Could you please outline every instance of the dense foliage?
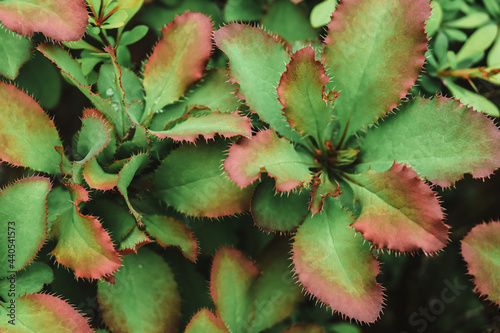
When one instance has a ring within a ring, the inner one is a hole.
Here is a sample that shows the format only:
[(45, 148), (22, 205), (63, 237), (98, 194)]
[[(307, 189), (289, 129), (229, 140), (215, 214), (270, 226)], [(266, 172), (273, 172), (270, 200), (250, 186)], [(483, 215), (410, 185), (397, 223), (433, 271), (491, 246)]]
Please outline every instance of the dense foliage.
[[(52, 331), (89, 332), (350, 332), (374, 329), (402, 329), (421, 332), (435, 324), (434, 331), (481, 329), (481, 325), (495, 326), (484, 310), (465, 326), (455, 329), (444, 319), (434, 322), (459, 297), (467, 297), (466, 308), (480, 308), (479, 294), (490, 312), (500, 303), (500, 222), (479, 223), (499, 216), (498, 212), (458, 225), (450, 197), (494, 203), (462, 186), (490, 177), (500, 166), (500, 131), (491, 116), (499, 116), (498, 107), (480, 92), (497, 84), (500, 70), (500, 9), (496, 1), (434, 0), (373, 0), (313, 1), (267, 0), (213, 2), (206, 0), (174, 1), (113, 0), (25, 1), (6, 0), (0, 3), (1, 74), (0, 89), (0, 156), (3, 188), (0, 193), (0, 330), (10, 332)], [(444, 265), (428, 299), (408, 303), (406, 310), (392, 305), (395, 291), (419, 294), (426, 289), (425, 265), (439, 265), (439, 257), (456, 262), (448, 271)], [(321, 309), (321, 305), (361, 325), (348, 324)], [(466, 272), (473, 280), (476, 296), (466, 281)], [(389, 253), (417, 255), (413, 258), (393, 256)], [(443, 206), (451, 216), (446, 222)], [(325, 37), (318, 36), (325, 24)]]

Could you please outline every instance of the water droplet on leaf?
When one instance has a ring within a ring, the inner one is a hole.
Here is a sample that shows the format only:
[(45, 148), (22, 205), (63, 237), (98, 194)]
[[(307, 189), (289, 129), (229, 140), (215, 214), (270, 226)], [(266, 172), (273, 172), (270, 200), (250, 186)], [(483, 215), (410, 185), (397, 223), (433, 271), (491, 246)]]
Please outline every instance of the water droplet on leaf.
[(109, 96), (113, 96), (114, 92), (114, 91), (112, 88), (108, 88), (106, 91), (106, 95)]
[(112, 108), (116, 111), (118, 111), (120, 109), (118, 103), (114, 102), (112, 103), (111, 104)]

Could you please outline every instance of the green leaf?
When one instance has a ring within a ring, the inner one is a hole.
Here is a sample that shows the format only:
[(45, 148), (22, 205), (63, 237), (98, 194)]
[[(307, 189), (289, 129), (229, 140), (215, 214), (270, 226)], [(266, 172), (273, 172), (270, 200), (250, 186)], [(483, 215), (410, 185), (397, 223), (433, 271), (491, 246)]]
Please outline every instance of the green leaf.
[(387, 171), (395, 161), (411, 166), (421, 176), (438, 185), (445, 187), (450, 186), (466, 173), (471, 173), (476, 178), (488, 177), (500, 164), (500, 132), (492, 121), (482, 114), (463, 106), (457, 101), (442, 97), (436, 97), (430, 100), (422, 98), (416, 98), (402, 105), (397, 115), (388, 117), (376, 127), (369, 129), (360, 147), (358, 171), (366, 171), (370, 166), (373, 171)]
[(498, 278), (500, 274), (500, 249), (498, 245), (500, 244), (500, 222), (494, 221), (489, 223), (483, 223), (474, 227), (461, 242), (462, 255), (467, 264), (468, 273), (473, 276), (473, 280), (477, 290), (482, 296), (486, 296), (490, 300), (500, 306), (500, 282)]
[(146, 64), (143, 75), (144, 79), (143, 83), (146, 94), (146, 110), (141, 123), (148, 117), (152, 117), (157, 110), (178, 100), (183, 96), (191, 85), (202, 77), (212, 49), (211, 37), (212, 33), (212, 25), (210, 19), (202, 13), (188, 13), (179, 16), (171, 23), (162, 29), (162, 38), (154, 49)]
[(111, 140), (110, 134), (104, 120), (100, 118), (90, 116), (82, 119), (82, 128), (75, 136), (75, 143), (73, 147), (73, 153), (79, 164), (84, 164), (102, 152)]
[(218, 217), (237, 214), (248, 211), (250, 199), (254, 187), (250, 187), (243, 190), (233, 183), (221, 169), (221, 162), (225, 156), (224, 152), (227, 148), (227, 144), (221, 140), (205, 144), (201, 143), (196, 146), (183, 145), (175, 150), (166, 157), (156, 172), (154, 181), (158, 189), (159, 196), (166, 204), (187, 215), (198, 217)]
[(206, 309), (201, 309), (195, 314), (188, 324), (186, 328), (184, 333), (196, 333), (200, 332), (211, 333), (229, 333), (229, 331), (220, 318), (216, 317), (210, 310)]
[(135, 27), (132, 30), (126, 31), (123, 33), (119, 41), (119, 45), (124, 46), (133, 44), (137, 42), (143, 38), (147, 33), (149, 29), (146, 25), (140, 25)]
[(86, 78), (83, 73), (79, 63), (75, 60), (64, 50), (58, 46), (47, 44), (41, 44), (36, 48), (58, 66), (64, 75), (66, 77), (91, 101), (98, 110), (104, 114), (106, 118), (110, 120), (114, 125), (119, 137), (123, 137), (124, 133), (124, 120), (123, 113), (118, 112), (120, 108), (119, 105), (113, 104), (111, 103), (110, 99), (104, 100), (98, 95), (92, 92), (91, 87), (88, 83)]
[(172, 246), (178, 246), (182, 251), (184, 256), (194, 262), (196, 262), (199, 250), (197, 241), (192, 233), (187, 226), (172, 217), (161, 215), (153, 215), (145, 214), (143, 221), (146, 227), (146, 229), (149, 235), (156, 239), (159, 245), (163, 247)]
[(60, 173), (61, 156), (54, 148), (62, 145), (53, 122), (37, 103), (27, 94), (12, 85), (0, 82), (0, 159), (16, 166), (22, 166), (52, 174), (56, 174)]
[[(30, 294), (32, 295), (21, 296), (15, 300), (15, 312), (12, 318), (9, 313), (10, 311), (6, 304), (0, 302), (0, 315), (3, 319), (0, 322), (0, 331), (4, 332), (27, 333), (31, 332), (44, 333), (54, 332), (55, 327), (62, 332), (92, 333), (93, 331), (90, 326), (87, 319), (69, 304), (58, 297), (47, 294)], [(6, 318), (13, 319), (14, 326), (9, 323)]]
[(499, 3), (495, 0), (483, 0), (485, 6), (490, 14), (498, 19), (500, 19), (500, 3)]
[(251, 211), (255, 224), (266, 231), (273, 231), (290, 232), (297, 228), (304, 220), (308, 212), (308, 206), (309, 192), (303, 189), (299, 192), (293, 191), (284, 195), (275, 191), (275, 181), (267, 177), (262, 183), (257, 186), (251, 201)]
[(353, 180), (350, 184), (354, 192), (354, 199), (361, 203), (361, 214), (353, 224), (356, 230), (362, 233), (364, 238), (379, 248), (405, 252), (412, 252), (422, 249), (426, 254), (436, 252), (445, 247), (448, 241), (448, 227), (443, 223), (444, 215), (438, 199), (430, 187), (419, 177), (413, 169), (395, 162), (391, 169), (384, 172), (374, 172), (370, 170), (364, 173), (348, 176)]
[(47, 235), (47, 196), (51, 188), (51, 184), (49, 178), (39, 177), (31, 177), (16, 181), (16, 182), (2, 189), (0, 193), (0, 211), (2, 232), (0, 238), (0, 248), (2, 249), (0, 253), (0, 277), (4, 277), (25, 267), (35, 259), (36, 255), (45, 242)]
[[(32, 294), (38, 292), (47, 284), (51, 283), (54, 279), (54, 275), (51, 268), (47, 265), (43, 263), (35, 261), (24, 269), (16, 273), (11, 275), (7, 278), (0, 280), (0, 296), (9, 303), (11, 299), (28, 294)], [(15, 288), (11, 288), (13, 282)]]
[[(297, 5), (288, 0), (277, 0), (272, 2), (267, 12), (262, 19), (261, 22), (265, 30), (278, 35), (282, 37), (289, 42), (301, 41), (304, 40), (315, 40), (318, 38), (316, 30), (310, 25), (308, 14), (303, 6)], [(293, 21), (293, 25), (289, 23)]]
[(489, 51), (487, 57), (487, 63), (489, 67), (491, 67), (500, 68), (500, 33), (497, 33), (496, 39), (492, 47)]
[(252, 283), (259, 274), (259, 271), (255, 264), (241, 252), (235, 249), (223, 246), (217, 250), (214, 258), (210, 278), (210, 292), (216, 308), (217, 313), (226, 325), (230, 332), (244, 332), (254, 315), (253, 311), (254, 307), (249, 293)]
[(443, 11), (438, 1), (432, 1), (431, 4), (431, 13), (429, 18), (426, 22), (425, 31), (429, 37), (433, 36), (436, 33), (440, 27), (442, 22), (443, 16)]
[(249, 0), (245, 1), (237, 0), (228, 0), (224, 8), (224, 19), (226, 22), (237, 21), (257, 21), (261, 19), (263, 12), (263, 4), (264, 4), (262, 0)]
[(442, 30), (444, 31), (443, 32), (449, 37), (451, 41), (461, 42), (465, 42), (466, 41), (468, 37), (466, 33), (460, 30), (456, 29), (447, 28)]
[(144, 107), (144, 94), (141, 81), (132, 71), (126, 68), (120, 67), (117, 74), (114, 64), (104, 64), (100, 67), (99, 78), (97, 84), (100, 96), (104, 99), (111, 99), (111, 105), (119, 109), (123, 119), (123, 132), (129, 129), (132, 124), (129, 122), (131, 121), (137, 124), (142, 116)]
[(257, 333), (262, 332), (287, 318), (292, 315), (298, 303), (304, 300), (300, 286), (295, 283), (291, 269), (290, 246), (286, 238), (275, 238), (262, 252), (257, 261), (257, 266), (262, 273), (256, 279), (251, 287), (251, 293), (256, 311), (255, 316), (248, 329), (249, 333)]
[(449, 80), (443, 80), (444, 83), (456, 99), (460, 100), (463, 104), (468, 106), (478, 111), (483, 112), (492, 116), (496, 117), (500, 117), (500, 111), (496, 105), (492, 102), (486, 98), (460, 86), (456, 84)]
[(5, 0), (0, 3), (0, 21), (9, 29), (21, 34), (30, 36), (37, 32), (41, 32), (47, 37), (59, 41), (73, 41), (81, 39), (85, 32), (88, 21), (88, 15), (85, 2), (81, 0), (66, 0), (62, 6), (61, 3), (48, 0), (33, 0), (27, 1), (9, 0)]
[(4, 26), (0, 25), (0, 59), (3, 59), (0, 63), (0, 74), (12, 80), (16, 78), (22, 65), (28, 61), (31, 57), (32, 45), (29, 39), (6, 29)]
[[(230, 58), (230, 77), (231, 81), (240, 85), (239, 96), (243, 97), (252, 111), (258, 114), (260, 118), (281, 134), (295, 142), (300, 142), (300, 135), (289, 126), (281, 110), (282, 106), (277, 99), (276, 88), (290, 58), (285, 48), (289, 48), (279, 42), (276, 38), (266, 33), (260, 29), (237, 23), (233, 23), (223, 27), (214, 33), (215, 44)], [(263, 67), (267, 70), (262, 71)]]
[(332, 112), (333, 106), (328, 104), (330, 100), (329, 93), (325, 91), (325, 86), (330, 80), (326, 75), (324, 67), (320, 62), (315, 60), (316, 53), (312, 47), (306, 47), (294, 53), (285, 73), (282, 75), (278, 89), (278, 96), (281, 103), (284, 107), (283, 110), (291, 126), (303, 136), (312, 136), (320, 146), (325, 143), (325, 131), (332, 119)]
[(216, 112), (204, 115), (196, 116), (187, 115), (186, 117), (175, 123), (171, 129), (160, 131), (151, 131), (151, 134), (163, 139), (168, 137), (176, 141), (185, 141), (194, 143), (199, 136), (203, 136), (206, 140), (214, 138), (216, 134), (228, 138), (241, 135), (248, 137), (252, 137), (252, 127), (250, 118), (240, 116), (236, 110), (234, 113), (222, 113)]
[(33, 58), (29, 61), (21, 68), (20, 72), (15, 81), (18, 87), (25, 91), (29, 92), (32, 97), (45, 109), (51, 109), (57, 106), (60, 100), (62, 91), (62, 79), (58, 69), (54, 64), (40, 53), (36, 52)]
[[(67, 190), (60, 188), (53, 190), (49, 196), (49, 208), (54, 206), (55, 210), (51, 214), (53, 218), (50, 236), (58, 241), (51, 253), (55, 258), (57, 262), (73, 270), (76, 277), (91, 279), (97, 279), (111, 274), (121, 266), (121, 262), (120, 258), (114, 249), (110, 236), (95, 217), (81, 214), (78, 207), (79, 202), (88, 200), (88, 193), (80, 185), (69, 185)], [(80, 197), (74, 198), (75, 193)]]
[(490, 19), (488, 14), (483, 12), (475, 12), (468, 15), (455, 20), (450, 21), (445, 23), (445, 27), (457, 28), (462, 29), (472, 29), (477, 28), (487, 23)]
[(306, 290), (328, 306), (346, 316), (361, 322), (371, 323), (377, 320), (382, 309), (383, 299), (382, 287), (376, 282), (375, 278), (379, 272), (379, 266), (369, 250), (363, 246), (364, 239), (355, 233), (350, 225), (355, 219), (352, 215), (343, 209), (335, 198), (326, 198), (324, 212), (306, 220), (298, 229), (293, 245), (293, 261), (298, 278)]
[(115, 275), (113, 284), (100, 280), (97, 285), (98, 300), (105, 324), (114, 332), (125, 332), (176, 333), (180, 322), (180, 306), (181, 300), (171, 268), (159, 255), (147, 248), (142, 248), (135, 254), (128, 255), (123, 258), (123, 266)]
[[(334, 105), (342, 133), (347, 126), (347, 137), (371, 124), (398, 105), (401, 98), (405, 97), (415, 82), (426, 59), (424, 54), (427, 48), (427, 40), (424, 30), (424, 25), (430, 14), (429, 0), (385, 0), (381, 1), (350, 1), (339, 4), (328, 27), (325, 50), (322, 56), (323, 62), (328, 74), (332, 77), (333, 86), (341, 92)], [(359, 23), (357, 24), (346, 24), (346, 20)]]
[(116, 28), (123, 27), (128, 19), (128, 15), (126, 11), (122, 10), (118, 10), (115, 12), (106, 19), (101, 26), (101, 29), (112, 29)]
[(324, 0), (318, 4), (311, 10), (310, 19), (311, 27), (318, 28), (328, 24), (331, 20), (331, 17), (336, 8), (338, 1), (336, 0)]
[(473, 56), (489, 48), (495, 39), (498, 31), (498, 27), (494, 24), (490, 24), (479, 29), (474, 32), (466, 41), (462, 47), (458, 52), (456, 61), (460, 62)]
[(284, 138), (279, 138), (273, 130), (265, 130), (258, 133), (250, 139), (242, 137), (239, 141), (233, 144), (229, 150), (228, 155), (224, 163), (224, 167), (230, 178), (239, 186), (243, 188), (251, 184), (260, 178), (262, 170), (266, 171), (268, 175), (276, 179), (276, 190), (282, 192), (288, 192), (300, 185), (307, 185), (312, 178), (308, 163), (313, 163), (297, 152), (289, 141)]
[(137, 221), (141, 221), (140, 215), (134, 208), (131, 204), (128, 195), (128, 187), (132, 181), (135, 175), (143, 169), (149, 164), (150, 160), (149, 156), (146, 154), (139, 154), (131, 157), (129, 161), (124, 165), (119, 174), (117, 186), (119, 191), (124, 198), (132, 214), (133, 214)]

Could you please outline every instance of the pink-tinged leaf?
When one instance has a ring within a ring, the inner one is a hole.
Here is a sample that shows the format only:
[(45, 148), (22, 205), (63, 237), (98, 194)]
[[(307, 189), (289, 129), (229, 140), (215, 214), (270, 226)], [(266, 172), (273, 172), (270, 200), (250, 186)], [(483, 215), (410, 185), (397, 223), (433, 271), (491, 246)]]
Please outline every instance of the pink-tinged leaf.
[(293, 130), (286, 121), (286, 117), (282, 113), (282, 106), (277, 99), (276, 88), (290, 58), (288, 53), (289, 45), (277, 36), (269, 35), (259, 28), (237, 23), (232, 23), (221, 28), (214, 33), (214, 39), (217, 46), (228, 56), (230, 63), (230, 80), (241, 85), (237, 95), (245, 101), (251, 111), (257, 113), (261, 119), (269, 124), (271, 128), (292, 141), (297, 142), (301, 140), (299, 133)]
[(308, 163), (313, 163), (305, 157), (298, 153), (287, 139), (278, 137), (274, 131), (270, 130), (265, 130), (258, 133), (250, 139), (242, 137), (238, 142), (233, 144), (229, 150), (228, 155), (224, 163), (224, 167), (230, 178), (239, 186), (243, 188), (251, 184), (261, 177), (261, 171), (266, 171), (268, 175), (276, 179), (276, 190), (282, 192), (287, 192), (302, 184), (308, 184), (312, 178)]
[(7, 333), (27, 332), (48, 333), (57, 331), (62, 332), (92, 333), (93, 331), (90, 326), (87, 319), (68, 303), (58, 297), (47, 294), (30, 294), (15, 299), (15, 325), (9, 324), (7, 320), (9, 311), (6, 304), (0, 302), (0, 314), (3, 318), (0, 322), (0, 331)]
[(314, 177), (313, 182), (311, 193), (311, 196), (309, 204), (309, 208), (313, 216), (323, 210), (324, 201), (328, 196), (333, 197), (339, 196), (341, 192), (340, 185), (332, 183), (329, 178), (323, 171), (320, 175)]
[(155, 111), (180, 99), (186, 92), (190, 86), (202, 77), (212, 49), (212, 24), (209, 18), (203, 14), (187, 12), (177, 17), (162, 29), (162, 38), (155, 47), (146, 64), (143, 75), (144, 79), (143, 83), (146, 94), (146, 111), (143, 118), (151, 115)]
[(443, 223), (444, 215), (438, 199), (432, 190), (417, 174), (412, 168), (395, 162), (390, 169), (384, 172), (374, 172), (370, 170), (364, 173), (348, 176), (353, 180), (350, 184), (354, 192), (354, 198), (361, 203), (361, 214), (353, 225), (357, 231), (362, 233), (365, 239), (371, 242), (378, 248), (407, 252), (422, 250), (426, 253), (430, 253), (438, 251), (445, 247), (448, 240), (448, 226)]
[(333, 106), (326, 103), (329, 101), (324, 99), (325, 93), (325, 84), (331, 80), (326, 76), (324, 67), (320, 62), (315, 60), (316, 53), (313, 48), (309, 46), (300, 50), (293, 54), (290, 62), (287, 66), (286, 72), (282, 75), (278, 89), (278, 94), (280, 102), (284, 106), (283, 111), (291, 126), (297, 130), (302, 136), (312, 136), (319, 144), (323, 144), (325, 140), (324, 136), (326, 128), (332, 119), (332, 114)]
[(97, 295), (104, 322), (112, 332), (133, 333), (139, 332), (160, 333), (177, 333), (181, 317), (180, 312), (181, 300), (173, 272), (168, 264), (164, 261), (162, 257), (144, 246), (135, 254), (128, 255), (123, 258), (123, 267), (115, 275), (114, 285), (104, 281), (99, 281), (97, 285)]
[[(57, 240), (56, 246), (51, 253), (55, 257), (57, 262), (73, 270), (76, 277), (91, 279), (98, 279), (104, 276), (111, 274), (121, 266), (121, 261), (119, 256), (114, 249), (112, 241), (107, 231), (103, 228), (101, 224), (95, 217), (81, 214), (77, 204), (83, 197), (75, 198), (75, 193), (82, 193), (82, 190), (86, 192), (80, 185), (75, 185), (69, 188), (70, 191), (59, 191), (54, 193), (54, 197), (52, 203), (58, 207), (56, 212), (52, 213), (55, 217), (52, 222), (50, 236)], [(77, 188), (81, 188), (80, 192)]]
[(118, 174), (111, 174), (104, 171), (97, 160), (97, 158), (93, 158), (86, 163), (83, 169), (83, 176), (88, 185), (92, 188), (101, 190), (105, 191), (110, 190), (118, 185)]
[(119, 248), (118, 246), (117, 251), (121, 256), (130, 254), (135, 253), (143, 246), (152, 242), (152, 240), (142, 231), (141, 231), (135, 224), (130, 233), (125, 236), (120, 243)]
[(210, 310), (206, 309), (201, 309), (195, 314), (188, 324), (186, 328), (184, 333), (197, 333), (201, 332), (210, 333), (229, 333), (229, 331), (220, 318), (216, 317)]
[(43, 0), (17, 1), (19, 0), (5, 0), (0, 3), (0, 21), (9, 29), (24, 35), (30, 36), (37, 32), (41, 32), (47, 37), (57, 41), (75, 41), (81, 39), (85, 32), (88, 21), (88, 14), (86, 4), (83, 0), (67, 0), (63, 1)]
[(474, 227), (461, 242), (462, 255), (467, 264), (468, 273), (473, 276), (473, 280), (477, 290), (481, 295), (485, 296), (490, 300), (500, 306), (500, 282), (499, 278), (500, 274), (500, 222), (496, 221), (481, 224)]
[(242, 135), (250, 138), (252, 134), (250, 118), (239, 115), (237, 111), (233, 113), (223, 113), (215, 112), (204, 115), (196, 116), (188, 116), (173, 124), (171, 129), (163, 131), (151, 131), (151, 134), (163, 139), (167, 137), (177, 141), (186, 141), (194, 143), (199, 136), (203, 136), (206, 140), (213, 139), (217, 133), (226, 138)]
[(62, 145), (53, 122), (37, 103), (27, 94), (12, 85), (0, 82), (0, 159), (16, 166), (28, 167), (35, 170), (55, 174), (60, 173), (61, 156), (54, 148)]
[(298, 324), (290, 327), (281, 332), (284, 333), (325, 333), (325, 331), (323, 327), (313, 324)]
[(196, 262), (199, 250), (197, 241), (191, 231), (181, 222), (171, 217), (160, 215), (144, 215), (143, 221), (146, 227), (148, 234), (156, 239), (157, 242), (163, 247), (172, 246), (176, 246), (180, 248), (185, 256), (192, 261)]
[(38, 252), (44, 244), (47, 237), (47, 197), (51, 187), (50, 179), (43, 177), (30, 177), (19, 180), (1, 190), (0, 195), (0, 227), (4, 230), (0, 235), (0, 278), (10, 275), (10, 272), (18, 271), (25, 267), (34, 260)]
[(243, 213), (249, 210), (249, 205), (254, 188), (250, 186), (244, 189), (239, 188), (222, 170), (221, 162), (224, 158), (228, 145), (225, 141), (217, 140), (214, 142), (197, 144), (196, 146), (188, 145), (183, 145), (173, 151), (165, 158), (155, 174), (154, 182), (158, 189), (159, 196), (166, 204), (187, 215), (198, 217), (218, 217)]
[(308, 219), (299, 227), (293, 245), (293, 261), (298, 278), (306, 290), (326, 305), (346, 316), (361, 322), (372, 323), (378, 319), (383, 305), (383, 294), (382, 289), (375, 279), (379, 271), (379, 266), (368, 247), (364, 246), (364, 239), (359, 235), (355, 235), (355, 230), (349, 225), (356, 219), (341, 206), (337, 199), (328, 197), (325, 201), (323, 212)]
[(427, 49), (427, 39), (424, 31), (425, 21), (430, 17), (430, 4), (428, 0), (375, 0), (371, 1), (355, 0), (344, 0), (338, 5), (328, 26), (328, 34), (325, 40), (326, 45), (322, 58), (335, 87), (341, 93), (335, 102), (335, 113), (342, 130), (348, 125), (347, 137), (366, 126), (371, 124), (398, 105), (401, 98), (405, 97), (418, 77), (426, 58), (424, 54)]
[(443, 187), (451, 186), (466, 173), (471, 173), (473, 177), (480, 178), (487, 177), (500, 166), (500, 131), (492, 120), (483, 114), (463, 106), (460, 102), (444, 97), (436, 97), (431, 100), (419, 97), (401, 105), (399, 113), (387, 117), (376, 127), (368, 129), (360, 148), (359, 161), (356, 167), (358, 172), (366, 171), (369, 167), (375, 171), (387, 171), (395, 161), (409, 165), (423, 178)]
[(253, 303), (249, 293), (250, 288), (255, 278), (259, 275), (259, 271), (255, 264), (242, 253), (235, 249), (223, 246), (216, 253), (213, 261), (210, 280), (210, 292), (216, 308), (216, 312), (226, 325), (231, 332), (244, 332), (254, 315)]

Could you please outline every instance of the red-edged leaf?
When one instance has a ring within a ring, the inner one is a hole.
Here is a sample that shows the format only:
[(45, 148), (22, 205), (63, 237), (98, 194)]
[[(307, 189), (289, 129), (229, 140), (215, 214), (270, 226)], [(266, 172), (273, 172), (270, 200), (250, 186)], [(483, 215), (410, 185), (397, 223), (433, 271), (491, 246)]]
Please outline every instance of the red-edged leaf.
[(364, 173), (348, 176), (355, 181), (350, 183), (354, 193), (354, 198), (361, 203), (361, 214), (353, 225), (357, 231), (361, 232), (365, 239), (373, 243), (376, 247), (405, 252), (412, 252), (421, 249), (427, 254), (441, 250), (446, 244), (448, 240), (448, 227), (443, 223), (444, 215), (438, 199), (432, 190), (416, 173), (412, 168), (394, 162), (392, 168), (384, 172), (374, 172), (370, 170)]
[(320, 212), (323, 208), (324, 199), (329, 196), (334, 197), (338, 196), (341, 190), (340, 185), (332, 183), (329, 178), (324, 172), (319, 175), (314, 177), (311, 193), (311, 197), (309, 205), (309, 208), (312, 214), (313, 215)]
[(298, 324), (290, 327), (281, 332), (284, 333), (324, 333), (325, 331), (323, 327), (313, 324)]
[(210, 310), (206, 309), (201, 309), (195, 314), (188, 324), (185, 330), (185, 333), (196, 333), (200, 332), (209, 333), (229, 333), (229, 331), (222, 321), (222, 320), (215, 316)]
[(176, 246), (180, 248), (185, 256), (194, 262), (196, 262), (199, 250), (197, 241), (191, 231), (181, 222), (171, 217), (160, 215), (144, 215), (143, 221), (146, 227), (148, 234), (156, 239), (157, 242), (163, 247), (172, 246)]
[(51, 184), (49, 179), (44, 177), (31, 177), (19, 180), (1, 190), (0, 195), (0, 225), (3, 231), (0, 236), (0, 278), (9, 275), (9, 272), (19, 271), (33, 261), (47, 238), (47, 197), (51, 188)]
[(278, 137), (274, 131), (270, 130), (265, 130), (258, 133), (250, 139), (246, 138), (242, 138), (237, 142), (233, 144), (229, 150), (228, 155), (224, 163), (224, 167), (230, 178), (239, 186), (243, 188), (251, 184), (256, 180), (260, 178), (261, 171), (266, 171), (268, 175), (276, 179), (276, 190), (282, 192), (287, 192), (302, 184), (307, 184), (311, 180), (312, 176), (307, 163), (310, 162), (302, 155), (298, 153), (287, 139)]
[(88, 14), (86, 5), (83, 0), (67, 0), (63, 1), (41, 0), (20, 1), (16, 0), (5, 0), (0, 3), (0, 21), (9, 29), (21, 34), (30, 36), (37, 32), (41, 32), (47, 37), (59, 41), (75, 41), (81, 39), (85, 32), (88, 21)]
[(46, 333), (58, 331), (59, 332), (68, 332), (89, 333), (93, 332), (86, 318), (81, 315), (78, 311), (69, 304), (58, 297), (46, 294), (31, 294), (15, 299), (15, 314), (14, 325), (9, 324), (7, 320), (9, 311), (6, 304), (0, 302), (0, 314), (3, 318), (0, 322), (0, 331), (16, 333), (19, 332), (35, 332)]
[(342, 130), (348, 125), (347, 136), (371, 124), (398, 105), (401, 98), (405, 97), (418, 77), (426, 58), (424, 54), (427, 49), (427, 39), (424, 31), (425, 21), (430, 17), (430, 4), (428, 0), (376, 0), (372, 1), (354, 0), (344, 0), (338, 5), (328, 26), (328, 34), (325, 40), (325, 49), (322, 58), (335, 87), (341, 93), (335, 102), (335, 112)]
[(422, 177), (438, 185), (446, 187), (451, 185), (466, 173), (470, 173), (476, 178), (487, 177), (500, 166), (500, 131), (492, 120), (483, 114), (463, 106), (460, 102), (444, 97), (436, 97), (431, 100), (419, 97), (401, 105), (399, 113), (386, 117), (378, 126), (369, 129), (360, 147), (359, 162), (357, 166), (357, 171), (366, 171), (369, 167), (375, 171), (384, 171), (389, 169), (395, 160), (399, 163), (404, 163), (412, 167)]
[(55, 174), (60, 173), (61, 156), (54, 148), (62, 145), (58, 133), (51, 119), (31, 97), (14, 86), (0, 82), (0, 159), (14, 165), (28, 167), (35, 170)]
[(177, 17), (162, 29), (162, 38), (155, 47), (145, 67), (144, 74), (144, 87), (146, 94), (146, 109), (145, 116), (149, 116), (155, 111), (178, 100), (185, 94), (191, 84), (197, 81), (202, 77), (212, 49), (212, 24), (209, 18), (203, 14), (188, 12)]
[(104, 321), (112, 332), (134, 333), (139, 332), (162, 333), (177, 333), (181, 317), (180, 312), (181, 301), (172, 270), (162, 257), (146, 247), (139, 249), (137, 254), (126, 255), (123, 259), (123, 266), (115, 275), (114, 284), (110, 284), (104, 281), (99, 281), (97, 287), (98, 300)]
[(461, 242), (462, 256), (467, 263), (468, 273), (473, 276), (473, 280), (477, 290), (481, 295), (485, 296), (492, 301), (500, 305), (500, 282), (499, 278), (500, 274), (500, 222), (496, 221), (481, 224), (474, 227)]
[(120, 243), (119, 247), (117, 248), (117, 252), (121, 255), (125, 255), (135, 253), (137, 253), (139, 249), (143, 246), (152, 242), (152, 240), (142, 231), (141, 231), (135, 224), (130, 233), (125, 236)]
[(284, 113), (292, 127), (294, 128), (302, 135), (312, 136), (319, 144), (323, 144), (325, 140), (324, 133), (332, 118), (333, 105), (328, 105), (324, 98), (325, 94), (325, 84), (331, 80), (326, 76), (324, 67), (320, 62), (315, 60), (316, 53), (313, 48), (309, 46), (300, 50), (293, 54), (290, 62), (287, 66), (286, 72), (282, 75), (278, 89), (279, 100), (284, 107), (283, 109)]
[(252, 300), (249, 293), (250, 288), (255, 278), (259, 275), (259, 271), (255, 264), (242, 253), (235, 249), (223, 246), (216, 253), (213, 261), (210, 280), (210, 289), (211, 295), (216, 307), (216, 312), (226, 325), (231, 332), (241, 332), (245, 330), (254, 316)]
[(81, 214), (77, 205), (82, 198), (76, 199), (69, 194), (85, 191), (80, 185), (74, 185), (69, 189), (72, 191), (58, 191), (53, 193), (54, 197), (52, 203), (60, 208), (54, 214), (55, 218), (52, 222), (50, 236), (57, 239), (57, 244), (51, 253), (59, 263), (74, 270), (76, 277), (92, 279), (97, 279), (110, 274), (117, 270), (121, 265), (121, 261), (113, 246), (111, 239), (107, 231), (103, 229), (102, 225), (95, 217)]
[(257, 113), (261, 119), (269, 124), (276, 131), (287, 138), (297, 143), (301, 140), (299, 133), (293, 130), (288, 124), (285, 117), (282, 113), (282, 106), (277, 99), (276, 88), (290, 58), (287, 50), (289, 46), (277, 36), (272, 36), (266, 33), (262, 29), (238, 23), (232, 23), (221, 28), (213, 34), (216, 45), (228, 56), (230, 63), (230, 77), (231, 81), (240, 85), (237, 95), (244, 99), (251, 111)]
[(344, 210), (337, 199), (328, 197), (325, 201), (325, 206), (323, 212), (308, 219), (299, 227), (293, 245), (293, 261), (298, 278), (308, 292), (333, 309), (348, 317), (362, 322), (371, 323), (377, 320), (382, 309), (383, 301), (383, 294), (381, 286), (376, 282), (375, 278), (379, 272), (379, 266), (368, 248), (363, 245), (364, 241), (360, 235), (355, 236), (355, 232), (350, 225), (355, 219), (350, 213)]
[(185, 141), (194, 143), (197, 138), (201, 135), (207, 140), (212, 139), (218, 134), (226, 138), (242, 135), (250, 138), (252, 134), (250, 118), (239, 115), (237, 111), (233, 113), (225, 113), (215, 112), (204, 115), (187, 117), (181, 120), (177, 123), (171, 129), (163, 131), (151, 131), (152, 134), (162, 139), (167, 137), (177, 141)]
[(102, 190), (104, 191), (112, 189), (118, 185), (118, 174), (111, 174), (104, 171), (98, 162), (97, 158), (93, 158), (86, 163), (83, 169), (83, 176), (88, 185), (92, 188)]
[(224, 153), (228, 145), (225, 141), (217, 140), (215, 142), (201, 143), (196, 146), (183, 145), (169, 154), (155, 173), (155, 184), (158, 189), (159, 196), (166, 204), (187, 215), (198, 217), (218, 217), (243, 213), (249, 210), (249, 205), (254, 186), (242, 189), (232, 182), (221, 169), (221, 162), (224, 158)]

